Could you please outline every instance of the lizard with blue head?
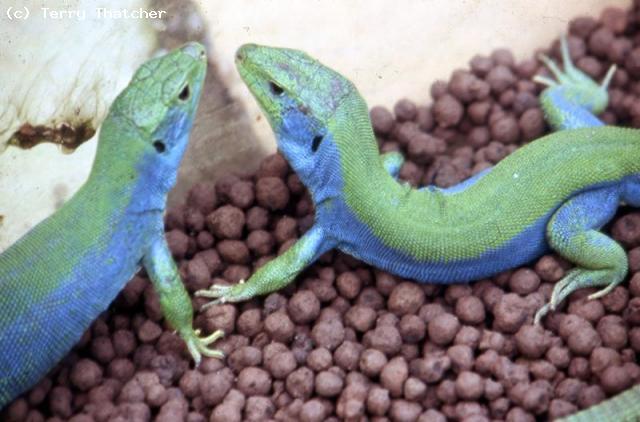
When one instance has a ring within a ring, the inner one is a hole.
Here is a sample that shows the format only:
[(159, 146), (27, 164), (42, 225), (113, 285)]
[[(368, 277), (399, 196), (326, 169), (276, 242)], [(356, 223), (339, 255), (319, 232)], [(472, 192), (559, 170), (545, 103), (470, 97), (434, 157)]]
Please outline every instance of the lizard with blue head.
[(199, 363), (202, 355), (220, 357), (221, 353), (207, 346), (221, 336), (221, 331), (204, 338), (192, 325), (193, 313), (191, 301), (183, 285), (165, 239), (163, 215), (168, 192), (175, 182), (177, 170), (187, 145), (206, 70), (205, 50), (200, 44), (190, 43), (161, 57), (150, 60), (138, 69), (127, 87), (114, 101), (100, 131), (96, 155), (89, 178), (76, 194), (51, 216), (44, 220), (0, 255), (0, 408), (39, 380), (76, 344), (95, 318), (104, 311), (140, 266), (144, 266), (158, 294), (164, 317), (183, 339), (194, 360)]
[(530, 143), (496, 165), (449, 189), (431, 186), (417, 190), (394, 179), (402, 159), (395, 153), (380, 156), (369, 118), (367, 105), (351, 82), (301, 51), (246, 44), (237, 51), (236, 62), (240, 74), (263, 110), (276, 135), (278, 147), (309, 190), (316, 208), (315, 224), (285, 253), (258, 269), (248, 281), (230, 286), (215, 285), (196, 294), (217, 299), (209, 303), (244, 300), (282, 288), (325, 251), (336, 248), (392, 273), (418, 281), (449, 284), (480, 279), (529, 262), (552, 249), (578, 265), (555, 289), (550, 303), (536, 315), (536, 321), (578, 287), (605, 286), (594, 297), (604, 295), (623, 279), (628, 267), (622, 247), (597, 230), (612, 217), (621, 200), (632, 205), (639, 203), (640, 134), (632, 129), (604, 127), (594, 114), (607, 106), (606, 87), (614, 71), (609, 71), (602, 84), (597, 84), (572, 65), (564, 40), (561, 45), (566, 69), (562, 71), (549, 59), (544, 59), (559, 81), (541, 77), (541, 81), (551, 85), (542, 95), (543, 106), (553, 125), (562, 130)]
[[(264, 112), (276, 136), (279, 149), (311, 193), (316, 212), (314, 225), (288, 250), (256, 270), (248, 281), (229, 286), (216, 285), (195, 295), (216, 299), (208, 304), (240, 301), (283, 288), (324, 252), (334, 247), (394, 274), (421, 282), (452, 284), (480, 279), (528, 263), (552, 249), (576, 265), (555, 285), (549, 301), (535, 315), (536, 322), (560, 304), (572, 292), (583, 287), (600, 287), (590, 298), (602, 297), (624, 280), (629, 263), (622, 247), (599, 229), (612, 218), (621, 202), (640, 207), (640, 130), (605, 126), (596, 116), (608, 103), (607, 87), (616, 69), (611, 67), (599, 85), (571, 63), (566, 40), (561, 39), (562, 70), (548, 57), (541, 58), (556, 79), (538, 75), (537, 81), (550, 86), (539, 97), (548, 121), (557, 131), (520, 148), (494, 166), (449, 189), (432, 186), (416, 189), (395, 180), (403, 158), (397, 153), (379, 155), (366, 104), (351, 82), (301, 51), (246, 44), (237, 53), (236, 62), (240, 74)], [(638, 420), (640, 386), (602, 404), (568, 419), (573, 420)]]

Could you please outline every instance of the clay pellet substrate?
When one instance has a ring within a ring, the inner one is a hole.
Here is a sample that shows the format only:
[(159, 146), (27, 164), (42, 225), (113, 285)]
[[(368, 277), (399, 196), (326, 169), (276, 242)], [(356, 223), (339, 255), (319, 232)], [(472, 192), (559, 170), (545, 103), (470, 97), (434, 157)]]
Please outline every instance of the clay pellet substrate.
[[(532, 324), (532, 317), (571, 265), (552, 253), (527, 266), (472, 283), (443, 286), (416, 283), (384, 273), (339, 252), (328, 252), (286, 289), (245, 303), (214, 306), (197, 313), (195, 325), (207, 333), (220, 328), (228, 334), (215, 345), (227, 354), (225, 361), (207, 358), (195, 370), (182, 342), (163, 321), (157, 296), (145, 275), (136, 276), (72, 351), (44, 380), (6, 408), (1, 417), (8, 421), (225, 421), (255, 420), (488, 421), (540, 421), (564, 416), (595, 404), (634, 385), (640, 378), (636, 357), (640, 344), (640, 211), (622, 207), (613, 222), (604, 229), (628, 251), (630, 269), (628, 280), (603, 299), (586, 301), (591, 289), (577, 291), (538, 326)], [(391, 111), (381, 107), (371, 108), (372, 123), (382, 151), (400, 150), (406, 158), (399, 177), (413, 185), (451, 186), (494, 164), (525, 143), (548, 132), (537, 97), (543, 87), (530, 81), (534, 73), (547, 73), (534, 57), (517, 63), (510, 51), (501, 48), (488, 56), (474, 56), (467, 69), (454, 71), (449, 81), (435, 81), (431, 88), (432, 103), (421, 106), (402, 98)], [(166, 218), (167, 239), (190, 293), (217, 283), (233, 283), (250, 277), (252, 271), (292, 245), (313, 224), (313, 205), (306, 190), (281, 156), (277, 154), (265, 158), (256, 174), (247, 176), (227, 175), (213, 184), (204, 182), (194, 186), (185, 205), (169, 211)], [(569, 24), (569, 46), (575, 65), (599, 81), (613, 62), (618, 66), (609, 90), (610, 104), (601, 117), (608, 124), (640, 127), (640, 12), (637, 2), (630, 11), (607, 8), (599, 20), (578, 17)], [(559, 60), (557, 40), (548, 52)], [(194, 298), (196, 309), (207, 300)]]

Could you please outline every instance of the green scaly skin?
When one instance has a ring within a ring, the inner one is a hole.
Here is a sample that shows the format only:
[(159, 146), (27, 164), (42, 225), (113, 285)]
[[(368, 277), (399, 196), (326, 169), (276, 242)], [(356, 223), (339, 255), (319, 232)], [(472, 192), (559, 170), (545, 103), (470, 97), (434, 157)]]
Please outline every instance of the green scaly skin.
[[(216, 285), (195, 295), (216, 299), (209, 304), (242, 301), (283, 288), (294, 278), (328, 249), (337, 248), (374, 266), (419, 282), (454, 283), (476, 280), (528, 263), (551, 249), (577, 265), (555, 286), (550, 302), (536, 313), (535, 322), (558, 306), (571, 292), (584, 287), (601, 287), (591, 298), (602, 297), (623, 281), (627, 271), (627, 257), (620, 245), (598, 230), (612, 218), (620, 202), (640, 207), (640, 131), (605, 126), (593, 115), (607, 107), (606, 87), (613, 73), (611, 69), (602, 84), (595, 83), (571, 64), (563, 41), (564, 73), (552, 61), (545, 59), (558, 81), (542, 78), (550, 86), (540, 97), (548, 119), (558, 131), (524, 146), (493, 167), (452, 188), (442, 189), (431, 186), (416, 190), (395, 180), (402, 157), (380, 156), (365, 102), (349, 80), (300, 51), (253, 45), (241, 46), (236, 56), (238, 70), (275, 131), (278, 147), (310, 192), (316, 208), (315, 223), (288, 251), (258, 269), (248, 281), (231, 286)], [(593, 409), (590, 414), (603, 415), (618, 408), (616, 398)], [(624, 395), (623, 410), (637, 415), (636, 408), (630, 408)], [(605, 420), (619, 420), (608, 414)]]
[(207, 347), (223, 334), (218, 331), (205, 338), (192, 326), (193, 314), (192, 305), (165, 240), (163, 218), (167, 193), (174, 184), (178, 167), (187, 144), (206, 70), (205, 50), (200, 44), (190, 43), (161, 57), (149, 61), (139, 68), (130, 83), (114, 102), (102, 126), (95, 159), (89, 179), (63, 207), (35, 227), (0, 256), (0, 408), (41, 379), (74, 345), (97, 316), (104, 311), (140, 266), (144, 266), (159, 296), (164, 317), (183, 339), (197, 366), (203, 355), (220, 358), (223, 354)]

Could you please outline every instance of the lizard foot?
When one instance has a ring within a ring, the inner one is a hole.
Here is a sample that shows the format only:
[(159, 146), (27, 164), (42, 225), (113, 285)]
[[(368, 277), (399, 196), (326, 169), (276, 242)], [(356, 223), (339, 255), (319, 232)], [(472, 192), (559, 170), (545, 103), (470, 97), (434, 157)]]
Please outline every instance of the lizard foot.
[(547, 313), (555, 311), (558, 305), (571, 293), (580, 287), (578, 279), (582, 277), (585, 270), (579, 268), (575, 268), (567, 273), (565, 277), (556, 283), (552, 292), (549, 302), (538, 310), (534, 317), (534, 324), (539, 324), (541, 320)]
[(219, 350), (209, 348), (208, 346), (224, 336), (224, 332), (222, 330), (218, 330), (206, 337), (200, 337), (201, 330), (197, 329), (196, 330), (190, 329), (188, 333), (181, 335), (185, 342), (189, 351), (195, 362), (196, 367), (198, 367), (201, 361), (201, 357), (204, 356), (221, 359), (224, 358), (224, 353)]
[(250, 299), (254, 295), (251, 291), (250, 283), (245, 283), (245, 280), (240, 280), (237, 284), (231, 285), (213, 285), (206, 289), (200, 290), (195, 292), (195, 296), (199, 297), (214, 298), (216, 299), (203, 305), (200, 310), (202, 310), (214, 305), (230, 302), (237, 302)]
[(616, 69), (616, 64), (611, 66), (600, 84), (596, 83), (586, 74), (575, 66), (572, 61), (570, 55), (566, 37), (564, 35), (560, 40), (561, 54), (563, 65), (563, 70), (560, 69), (554, 60), (543, 54), (539, 58), (551, 72), (556, 80), (541, 75), (537, 75), (532, 79), (536, 82), (552, 87), (561, 87), (564, 91), (566, 96), (576, 102), (591, 109), (596, 114), (602, 112), (608, 103), (607, 89), (610, 82)]
[(539, 309), (534, 317), (534, 323), (538, 324), (545, 315), (549, 312), (555, 311), (559, 304), (572, 293), (580, 288), (606, 285), (606, 287), (588, 296), (588, 300), (596, 299), (604, 296), (609, 293), (622, 281), (622, 277), (619, 277), (620, 281), (615, 282), (615, 277), (611, 277), (610, 271), (604, 270), (591, 270), (580, 268), (575, 268), (568, 272), (566, 276), (555, 285), (549, 302)]

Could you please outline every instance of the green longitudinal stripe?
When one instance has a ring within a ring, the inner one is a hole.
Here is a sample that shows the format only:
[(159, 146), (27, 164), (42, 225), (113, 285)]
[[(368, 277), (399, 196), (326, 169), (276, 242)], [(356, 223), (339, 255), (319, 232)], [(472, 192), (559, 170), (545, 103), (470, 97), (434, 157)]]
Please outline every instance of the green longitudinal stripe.
[[(555, 208), (574, 192), (591, 186), (610, 182), (640, 171), (640, 133), (630, 129), (610, 127), (579, 129), (554, 133), (519, 149), (499, 163), (489, 174), (463, 192), (447, 195), (438, 192), (418, 191), (398, 183), (384, 171), (377, 157), (377, 149), (373, 140), (366, 147), (361, 140), (356, 142), (355, 136), (373, 136), (367, 118), (346, 122), (346, 118), (365, 114), (353, 112), (343, 114), (337, 113), (333, 126), (342, 128), (339, 132), (332, 131), (343, 157), (349, 157), (349, 165), (343, 165), (344, 190), (347, 203), (359, 219), (370, 227), (375, 235), (387, 246), (407, 253), (418, 260), (450, 261), (477, 257), (488, 250), (498, 248)], [(344, 107), (355, 107), (347, 103)]]

